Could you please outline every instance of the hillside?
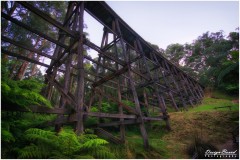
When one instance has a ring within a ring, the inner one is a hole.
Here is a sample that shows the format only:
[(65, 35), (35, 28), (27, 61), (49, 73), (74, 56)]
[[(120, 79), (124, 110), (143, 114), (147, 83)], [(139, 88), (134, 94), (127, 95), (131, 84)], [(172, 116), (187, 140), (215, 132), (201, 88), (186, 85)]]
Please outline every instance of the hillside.
[[(220, 151), (223, 149), (227, 149), (229, 151), (235, 151), (237, 146), (233, 143), (232, 132), (238, 127), (239, 123), (239, 110), (238, 103), (233, 103), (232, 100), (225, 96), (218, 96), (214, 98), (206, 97), (203, 101), (201, 105), (189, 109), (189, 111), (179, 112), (171, 112), (170, 117), (172, 130), (168, 132), (165, 128), (165, 123), (160, 124), (157, 122), (150, 124), (146, 124), (148, 132), (151, 148), (149, 151), (144, 151), (142, 147), (142, 141), (141, 137), (136, 130), (138, 128), (128, 128), (128, 132), (126, 133), (128, 141), (126, 149), (121, 150), (127, 154), (121, 153), (118, 158), (123, 158), (124, 155), (126, 159), (127, 158), (192, 158), (189, 152), (195, 141), (204, 145), (211, 145), (215, 147)], [(223, 106), (231, 106), (231, 110), (228, 108)], [(116, 147), (119, 149), (120, 147)], [(118, 152), (117, 150), (114, 152)], [(221, 99), (226, 98), (228, 99)], [(217, 108), (222, 107), (224, 108)]]

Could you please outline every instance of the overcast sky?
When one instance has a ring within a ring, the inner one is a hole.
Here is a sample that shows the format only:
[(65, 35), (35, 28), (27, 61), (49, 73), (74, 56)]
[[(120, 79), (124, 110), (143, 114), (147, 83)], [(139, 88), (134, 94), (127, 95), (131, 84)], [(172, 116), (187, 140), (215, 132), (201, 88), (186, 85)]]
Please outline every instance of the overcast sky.
[[(230, 32), (235, 30), (239, 25), (239, 2), (235, 1), (229, 2), (225, 1), (211, 1), (213, 2), (203, 1), (199, 2), (193, 1), (178, 2), (168, 1), (167, 2), (161, 1), (107, 1), (107, 3), (128, 25), (147, 41), (153, 44), (155, 44), (164, 49), (170, 44), (177, 43), (183, 44), (190, 43), (199, 36), (206, 31), (215, 32), (222, 30), (224, 31), (226, 36)], [(85, 31), (89, 33), (89, 37), (91, 41), (100, 46), (103, 26), (101, 25), (85, 12), (85, 22), (88, 27)], [(93, 57), (97, 57), (97, 53), (91, 51), (90, 53)]]

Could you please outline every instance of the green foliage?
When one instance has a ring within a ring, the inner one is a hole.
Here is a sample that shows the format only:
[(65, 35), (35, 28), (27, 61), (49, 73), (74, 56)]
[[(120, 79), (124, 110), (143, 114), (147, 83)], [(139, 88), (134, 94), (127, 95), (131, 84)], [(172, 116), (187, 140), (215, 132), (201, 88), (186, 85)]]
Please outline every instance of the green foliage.
[(179, 44), (172, 44), (168, 46), (164, 53), (168, 59), (183, 69), (187, 73), (192, 76), (205, 86), (210, 87), (221, 89), (226, 92), (233, 94), (238, 94), (238, 77), (239, 73), (238, 68), (239, 58), (238, 60), (239, 50), (239, 31), (228, 33), (230, 34), (226, 37), (223, 31), (218, 32), (212, 33), (208, 32), (204, 33), (195, 40), (190, 44), (181, 45)]
[(218, 84), (219, 88), (223, 88), (224, 89), (230, 93), (234, 93), (237, 94), (239, 90), (239, 88), (238, 77), (235, 75), (239, 75), (239, 63), (228, 63), (226, 67), (226, 68), (223, 69), (219, 74), (217, 80), (218, 80)]
[(74, 133), (72, 129), (63, 128), (58, 135), (52, 131), (35, 128), (30, 128), (25, 131), (23, 136), (25, 143), (23, 147), (15, 149), (18, 154), (18, 158), (71, 158), (114, 158), (114, 155), (112, 154), (107, 146), (105, 146), (109, 143), (105, 140), (99, 138), (93, 134), (83, 134), (78, 136)]
[[(231, 100), (223, 99), (221, 99), (225, 97), (219, 98), (215, 97), (217, 98), (204, 98), (202, 102), (202, 104), (197, 107), (191, 108), (189, 110), (190, 112), (194, 111), (193, 112), (212, 111), (229, 111), (231, 109), (233, 111), (238, 111), (239, 109), (239, 105), (232, 102)], [(231, 106), (231, 108), (230, 108), (226, 106)], [(223, 108), (218, 108), (221, 107)]]
[(126, 100), (122, 100), (122, 102), (126, 105), (131, 107), (135, 107), (135, 104), (131, 101)]
[(49, 151), (45, 148), (43, 146), (41, 147), (42, 146), (37, 146), (34, 144), (30, 144), (30, 145), (18, 150), (19, 156), (17, 157), (22, 159), (31, 158), (47, 158), (48, 155), (49, 157)]
[(101, 146), (101, 145), (108, 144), (108, 142), (107, 141), (102, 139), (97, 138), (95, 139), (91, 139), (83, 144), (81, 147), (81, 148), (85, 149), (89, 149)]
[(27, 108), (32, 105), (39, 105), (37, 106), (43, 105), (50, 108), (51, 107), (51, 103), (41, 95), (39, 94), (43, 85), (36, 80), (32, 79), (19, 81), (16, 81), (8, 79), (4, 79), (1, 81), (2, 95), (3, 104), (7, 104), (18, 105), (18, 106)]
[(15, 140), (15, 139), (10, 131), (4, 128), (2, 128), (1, 133), (1, 137), (3, 141), (8, 142), (14, 142)]

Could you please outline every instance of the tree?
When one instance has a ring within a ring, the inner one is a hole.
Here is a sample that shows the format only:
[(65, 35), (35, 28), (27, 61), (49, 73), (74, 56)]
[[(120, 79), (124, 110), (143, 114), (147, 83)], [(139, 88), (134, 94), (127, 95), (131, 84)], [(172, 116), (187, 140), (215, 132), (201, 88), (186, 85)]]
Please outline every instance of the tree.
[(175, 44), (169, 45), (166, 50), (165, 53), (168, 59), (180, 67), (190, 75), (199, 80), (204, 86), (208, 87), (212, 87), (221, 89), (235, 93), (238, 89), (238, 83), (237, 79), (238, 73), (238, 64), (239, 42), (239, 32), (232, 32), (226, 37), (223, 31), (218, 31), (220, 32), (210, 33), (208, 32), (204, 33), (195, 40), (194, 40), (192, 44), (184, 44), (186, 45)]
[(168, 59), (169, 60), (178, 66), (181, 64), (182, 64), (182, 60), (185, 54), (184, 47), (183, 45), (176, 43), (178, 44), (172, 44), (167, 46), (167, 50), (166, 48), (165, 54)]

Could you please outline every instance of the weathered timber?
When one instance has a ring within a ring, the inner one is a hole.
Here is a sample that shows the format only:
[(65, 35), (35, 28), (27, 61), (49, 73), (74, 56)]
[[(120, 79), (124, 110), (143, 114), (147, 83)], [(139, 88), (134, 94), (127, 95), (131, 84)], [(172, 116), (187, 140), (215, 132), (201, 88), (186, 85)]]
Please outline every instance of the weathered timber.
[(16, 2), (20, 4), (29, 10), (45, 20), (51, 24), (67, 33), (74, 38), (77, 36), (73, 33), (73, 32), (68, 29), (64, 27), (63, 26), (62, 24), (49, 16), (32, 5), (27, 2), (20, 1)]
[(95, 134), (96, 134), (101, 137), (106, 139), (116, 144), (120, 144), (124, 142), (110, 133), (106, 131), (101, 128), (95, 128)]
[[(128, 68), (128, 73), (130, 88), (131, 88), (135, 103), (135, 107), (137, 112), (139, 115), (142, 122), (140, 124), (140, 129), (143, 140), (144, 146), (145, 148), (149, 148), (149, 145), (147, 133), (145, 128), (144, 123), (142, 119), (142, 115), (139, 102), (137, 92), (134, 85), (132, 75), (130, 69), (130, 64)], [(121, 36), (123, 36), (121, 32), (122, 32), (119, 24), (119, 19), (117, 18), (115, 18), (116, 29), (119, 34), (121, 44), (123, 51), (123, 53), (125, 61), (129, 62), (129, 59), (126, 54), (126, 49), (123, 41), (123, 37)]]
[[(35, 34), (40, 37), (56, 45), (53, 55), (49, 55), (35, 48), (24, 45), (3, 35), (2, 40), (15, 46), (37, 54), (38, 57), (43, 56), (51, 60), (50, 66), (25, 55), (16, 54), (11, 49), (1, 51), (10, 56), (43, 66), (47, 68), (46, 82), (48, 86), (45, 92), (50, 101), (54, 91), (60, 93), (60, 105), (55, 107), (60, 107), (62, 108), (49, 109), (38, 107), (33, 108), (33, 112), (40, 113), (59, 114), (58, 118), (51, 124), (60, 124), (59, 128), (64, 123), (74, 122), (77, 125), (75, 129), (77, 134), (83, 133), (83, 122), (88, 116), (92, 116), (100, 118), (109, 118), (119, 120), (104, 124), (101, 123), (97, 126), (119, 126), (121, 139), (116, 139), (110, 133), (100, 132), (103, 136), (109, 135), (114, 142), (124, 142), (125, 138), (125, 125), (139, 125), (145, 148), (149, 147), (147, 133), (145, 127), (145, 123), (164, 120), (168, 128), (170, 128), (169, 117), (167, 111), (167, 105), (172, 105), (177, 111), (180, 106), (186, 108), (187, 103), (193, 105), (200, 102), (204, 96), (203, 87), (195, 80), (169, 61), (149, 44), (130, 27), (104, 2), (74, 1), (76, 2), (68, 2), (67, 12), (63, 24), (59, 22), (28, 2), (17, 2), (21, 5), (38, 16), (35, 17), (43, 19), (53, 26), (59, 29), (58, 39), (57, 40), (46, 34), (41, 32), (27, 24), (2, 12), (2, 17), (8, 21)], [(100, 47), (89, 40), (84, 36), (83, 27), (84, 11), (87, 11), (94, 18), (103, 25), (103, 35)], [(105, 113), (101, 112), (102, 100), (112, 101), (118, 105), (119, 114)], [(95, 60), (89, 56), (83, 54), (84, 47), (88, 47), (98, 52), (98, 60)], [(82, 66), (85, 59), (97, 65), (96, 72), (89, 71)], [(148, 110), (152, 107), (153, 111), (162, 112), (162, 116), (158, 117), (152, 117), (147, 113), (143, 112), (142, 106)], [(99, 103), (99, 112), (89, 112), (93, 103)], [(59, 72), (62, 72), (64, 76), (64, 82), (62, 86), (57, 80)], [(122, 103), (123, 100), (129, 100), (135, 103), (135, 108), (130, 107)], [(72, 105), (71, 112), (63, 107), (67, 104)], [(70, 60), (73, 55), (77, 58), (74, 62)], [(17, 111), (18, 107), (8, 109)], [(71, 86), (77, 86), (75, 89)], [(65, 44), (69, 41), (69, 45)], [(99, 101), (95, 101), (98, 97)]]
[(108, 81), (126, 72), (128, 68), (127, 67), (126, 65), (125, 67), (124, 67), (116, 72), (114, 72), (114, 73), (107, 76), (96, 82), (91, 85), (94, 87), (96, 87), (106, 82), (107, 81)]
[(83, 26), (84, 6), (84, 1), (81, 2), (81, 4), (79, 14), (79, 36), (80, 34), (78, 49), (77, 47), (78, 56), (77, 60), (78, 66), (77, 88), (76, 92), (77, 102), (77, 109), (76, 107), (77, 117), (76, 132), (78, 135), (82, 134), (84, 129), (83, 122), (83, 114), (84, 96), (84, 67), (83, 65), (84, 55), (83, 40), (84, 42), (83, 35)]
[(52, 56), (42, 52), (43, 51), (36, 50), (38, 49), (31, 48), (23, 44), (21, 44), (18, 42), (14, 40), (8, 38), (4, 36), (1, 36), (1, 39), (6, 42), (8, 42), (14, 45), (19, 47), (30, 51), (36, 53), (40, 55), (48, 58), (53, 59), (53, 57)]
[(102, 92), (100, 89), (96, 88), (96, 92), (97, 92), (102, 95), (109, 99), (111, 101), (115, 102), (120, 105), (129, 112), (135, 114), (137, 113), (135, 109), (130, 107), (119, 101), (115, 98), (107, 94)]
[(69, 47), (65, 45), (66, 44), (61, 43), (58, 41), (39, 31), (35, 29), (34, 29), (27, 25), (9, 16), (3, 12), (1, 12), (2, 17), (16, 24), (21, 27), (23, 27), (23, 28), (32, 32), (46, 39), (51, 42), (60, 46), (64, 48), (65, 48)]
[(33, 59), (26, 57), (16, 53), (8, 51), (4, 49), (1, 49), (2, 53), (6, 54), (10, 56), (15, 57), (19, 59), (21, 59), (32, 63), (40, 65), (46, 67), (50, 66), (46, 64), (45, 64)]

